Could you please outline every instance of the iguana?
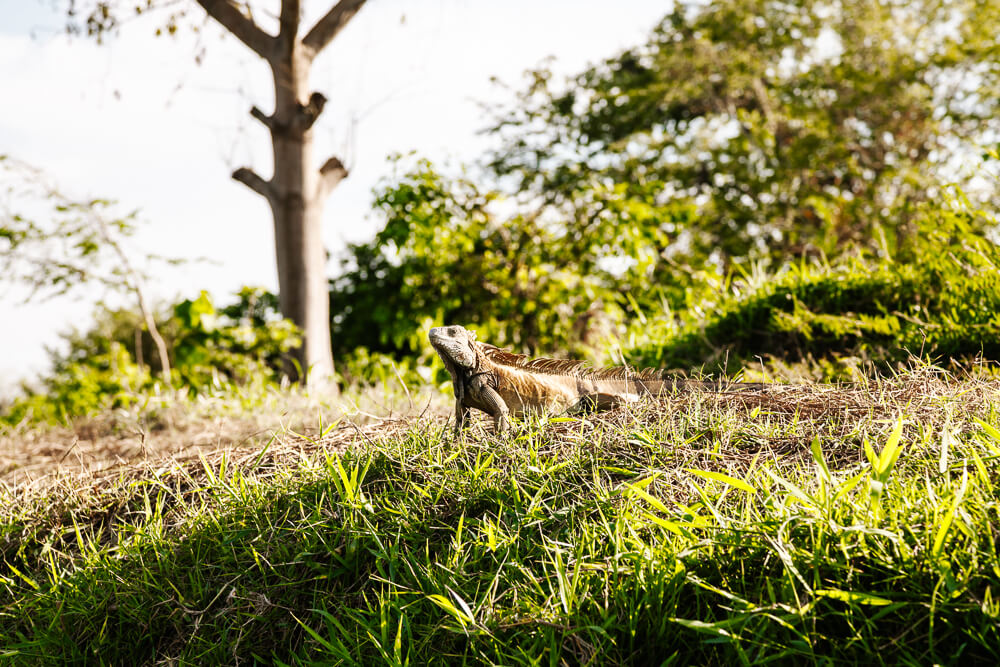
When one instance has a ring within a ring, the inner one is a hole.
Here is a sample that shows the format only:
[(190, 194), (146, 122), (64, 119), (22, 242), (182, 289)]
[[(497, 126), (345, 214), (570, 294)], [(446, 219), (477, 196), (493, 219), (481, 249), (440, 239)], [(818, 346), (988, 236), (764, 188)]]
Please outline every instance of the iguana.
[(452, 379), (455, 396), (455, 435), (459, 435), (473, 407), (492, 416), (498, 434), (507, 428), (509, 415), (519, 416), (530, 412), (559, 413), (575, 413), (607, 409), (639, 400), (643, 396), (670, 393), (677, 389), (696, 388), (712, 390), (741, 389), (761, 389), (767, 386), (759, 383), (736, 383), (687, 380), (673, 377), (667, 371), (648, 369), (638, 372), (626, 367), (590, 368), (582, 361), (527, 357), (476, 340), (476, 333), (460, 326), (434, 327), (429, 332), (430, 343), (442, 359)]

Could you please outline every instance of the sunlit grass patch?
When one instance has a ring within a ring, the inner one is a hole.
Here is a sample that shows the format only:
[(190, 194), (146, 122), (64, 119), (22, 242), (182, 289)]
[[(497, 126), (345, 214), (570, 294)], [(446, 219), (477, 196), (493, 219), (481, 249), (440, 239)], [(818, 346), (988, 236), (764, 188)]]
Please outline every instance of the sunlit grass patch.
[(64, 488), (62, 506), (51, 508), (39, 497), (16, 497), (0, 518), (0, 650), (27, 660), (231, 662), (235, 659), (351, 664), (390, 663), (584, 664), (796, 661), (919, 662), (996, 659), (999, 570), (995, 545), (1000, 424), (996, 384), (955, 380), (926, 371), (860, 387), (780, 386), (752, 397), (695, 393), (585, 417), (526, 420), (498, 439), (480, 423), (457, 442), (443, 419), (419, 419), (356, 427), (344, 424), (303, 437), (282, 433), (267, 447), (196, 457), (162, 469), (133, 467), (92, 494)]

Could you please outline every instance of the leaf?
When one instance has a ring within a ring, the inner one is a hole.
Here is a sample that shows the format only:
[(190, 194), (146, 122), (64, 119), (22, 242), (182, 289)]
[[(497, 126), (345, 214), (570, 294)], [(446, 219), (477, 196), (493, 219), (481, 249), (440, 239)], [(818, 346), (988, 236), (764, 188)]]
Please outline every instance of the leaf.
[(948, 462), (950, 446), (953, 439), (949, 425), (945, 424), (942, 428), (941, 433), (941, 442), (938, 466), (939, 473), (944, 474), (948, 469)]
[(867, 437), (864, 437), (863, 444), (864, 452), (869, 463), (873, 470), (878, 474), (878, 458), (870, 442)]
[(459, 622), (464, 630), (470, 625), (474, 625), (475, 621), (467, 604), (450, 589), (447, 590), (452, 594), (461, 605), (461, 609), (445, 596), (438, 594), (432, 594), (425, 596), (430, 600)]
[(727, 637), (731, 637), (731, 633), (722, 627), (722, 623), (710, 623), (694, 619), (683, 619), (674, 617), (669, 620), (682, 626), (703, 633)]
[(994, 455), (1000, 455), (1000, 430), (988, 423), (979, 419), (975, 419), (976, 424), (982, 429), (984, 434), (989, 437), (981, 437), (982, 441), (989, 447)]
[(664, 513), (669, 513), (669, 509), (658, 499), (648, 493), (639, 486), (642, 482), (639, 482), (635, 484), (627, 483), (623, 483), (627, 489), (626, 494), (638, 496), (654, 507), (656, 509)]
[(959, 489), (956, 493), (950, 508), (943, 518), (936, 533), (931, 550), (931, 554), (932, 558), (937, 559), (940, 555), (948, 532), (953, 521), (954, 517), (966, 491), (968, 479), (968, 473), (967, 468), (963, 468), (962, 480)]
[(867, 471), (863, 471), (850, 478), (840, 485), (834, 497), (834, 501), (836, 501), (843, 497), (852, 490), (863, 480), (868, 476)]
[(765, 472), (776, 482), (783, 487), (796, 499), (808, 506), (816, 507), (818, 503), (801, 489), (795, 485), (779, 477), (768, 469), (764, 468)]
[(991, 496), (993, 492), (993, 481), (982, 459), (976, 450), (972, 448), (969, 452), (977, 471), (980, 482), (987, 490)]
[(846, 602), (871, 606), (884, 606), (892, 604), (891, 600), (866, 593), (851, 591), (847, 591), (836, 589), (823, 589), (814, 591), (814, 595), (817, 597), (834, 599)]
[(811, 450), (813, 458), (819, 468), (822, 479), (828, 483), (832, 483), (832, 476), (823, 456), (822, 450), (818, 436), (813, 438), (811, 445)]
[(681, 523), (664, 519), (649, 512), (643, 512), (643, 516), (654, 523), (671, 532), (679, 536), (690, 538), (694, 535), (688, 528), (697, 527), (689, 523)]
[(337, 653), (337, 647), (335, 646), (309, 626), (292, 614), (293, 619), (299, 624), (299, 626), (317, 642), (326, 649), (332, 653)]
[(686, 469), (686, 471), (706, 479), (722, 482), (748, 493), (752, 495), (758, 491), (753, 487), (744, 481), (719, 472), (707, 471), (695, 469)]
[(458, 604), (461, 609), (470, 622), (474, 622), (474, 614), (469, 606), (454, 590), (447, 586), (448, 593), (449, 592)]
[(901, 437), (904, 424), (902, 415), (897, 422), (889, 436), (878, 460), (878, 474), (885, 477), (890, 472), (901, 452), (902, 448), (899, 444)]

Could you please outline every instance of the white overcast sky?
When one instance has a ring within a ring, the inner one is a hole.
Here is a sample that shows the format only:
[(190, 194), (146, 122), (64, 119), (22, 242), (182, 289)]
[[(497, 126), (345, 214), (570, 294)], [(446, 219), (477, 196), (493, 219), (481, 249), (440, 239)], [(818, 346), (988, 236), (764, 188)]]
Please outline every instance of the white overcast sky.
[[(264, 201), (228, 176), (236, 166), (252, 166), (266, 178), (271, 172), (267, 132), (247, 114), (251, 105), (272, 109), (271, 83), (266, 66), (248, 56), (240, 43), (206, 22), (199, 45), (190, 30), (175, 38), (154, 38), (155, 17), (129, 24), (103, 47), (83, 38), (69, 39), (61, 34), (62, 17), (54, 0), (0, 0), (0, 151), (44, 169), (68, 194), (116, 199), (148, 220), (136, 245), (166, 257), (212, 257), (214, 264), (162, 270), (149, 288), (160, 301), (194, 296), (206, 288), (221, 302), (244, 284), (276, 288), (271, 220)], [(371, 0), (317, 62), (312, 85), (330, 98), (317, 129), (317, 160), (336, 154), (346, 159), (352, 173), (329, 198), (325, 220), (325, 240), (331, 252), (343, 248), (344, 241), (370, 238), (380, 221), (371, 212), (372, 188), (390, 172), (387, 154), (412, 150), (439, 163), (476, 159), (489, 140), (476, 133), (486, 122), (476, 101), (506, 99), (490, 81), (491, 76), (520, 88), (523, 72), (552, 55), (554, 71), (569, 74), (642, 41), (670, 5), (656, 0), (421, 0)], [(0, 277), (0, 393), (18, 379), (36, 374), (47, 366), (44, 347), (58, 343), (58, 332), (73, 326), (85, 327), (99, 294), (85, 294), (25, 305)], [(306, 20), (315, 19), (331, 0), (306, 2)], [(195, 6), (190, 14), (202, 25), (202, 11)], [(194, 57), (203, 47), (204, 57), (199, 66)]]

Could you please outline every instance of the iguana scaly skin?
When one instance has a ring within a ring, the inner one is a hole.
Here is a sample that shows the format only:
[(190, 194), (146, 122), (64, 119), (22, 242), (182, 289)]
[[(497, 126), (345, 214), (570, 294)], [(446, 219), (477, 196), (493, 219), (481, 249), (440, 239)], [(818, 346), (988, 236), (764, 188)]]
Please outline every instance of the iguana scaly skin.
[(429, 332), (429, 341), (443, 361), (452, 378), (455, 397), (456, 437), (460, 433), (472, 408), (485, 412), (493, 418), (498, 433), (509, 426), (509, 415), (520, 416), (530, 412), (554, 414), (602, 410), (637, 401), (644, 396), (672, 393), (678, 389), (696, 388), (719, 391), (734, 388), (743, 390), (765, 388), (764, 384), (695, 381), (676, 378), (662, 370), (648, 369), (638, 372), (626, 367), (594, 369), (579, 361), (529, 357), (477, 341), (475, 332), (460, 326), (434, 327)]

